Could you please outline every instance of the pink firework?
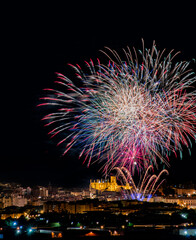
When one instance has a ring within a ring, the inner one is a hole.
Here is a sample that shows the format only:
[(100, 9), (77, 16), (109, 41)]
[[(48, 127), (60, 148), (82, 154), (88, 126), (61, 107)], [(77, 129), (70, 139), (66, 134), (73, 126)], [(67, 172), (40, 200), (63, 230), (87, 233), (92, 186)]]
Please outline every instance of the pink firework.
[(103, 169), (106, 174), (115, 167), (125, 167), (134, 174), (135, 169), (147, 169), (150, 164), (157, 165), (158, 160), (168, 165), (168, 155), (172, 152), (182, 152), (183, 145), (190, 149), (191, 145), (191, 138), (195, 139), (196, 110), (195, 103), (195, 91), (191, 87), (196, 79), (195, 74), (188, 69), (189, 63), (184, 61), (174, 63), (175, 53), (172, 57), (172, 51), (168, 54), (164, 56), (164, 51), (158, 51), (154, 43), (151, 49), (144, 49), (137, 54), (134, 48), (134, 58), (129, 48), (125, 51), (125, 60), (122, 60), (116, 52), (107, 48), (109, 52), (112, 52), (112, 57), (105, 53), (109, 59), (106, 65), (101, 64), (99, 59), (95, 65), (92, 60), (86, 62), (88, 69), (88, 73), (84, 73), (79, 65), (73, 66), (80, 83), (80, 87), (64, 75), (58, 74), (58, 80), (54, 82), (59, 85), (59, 90), (53, 89), (46, 89), (48, 96), (41, 98), (41, 106), (49, 106), (48, 110), (50, 111), (43, 119), (51, 129), (49, 133), (52, 137), (59, 136), (60, 138), (58, 145), (64, 145), (64, 154), (74, 147), (78, 149), (79, 153), (79, 157), (84, 156), (84, 160), (89, 167), (91, 162), (98, 161), (103, 162)]

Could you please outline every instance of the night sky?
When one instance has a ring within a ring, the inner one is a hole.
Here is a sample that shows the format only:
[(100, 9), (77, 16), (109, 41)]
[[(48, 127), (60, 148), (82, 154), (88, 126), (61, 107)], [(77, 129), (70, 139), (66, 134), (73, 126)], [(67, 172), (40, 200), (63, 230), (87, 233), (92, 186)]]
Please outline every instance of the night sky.
[[(79, 63), (82, 67), (85, 60), (100, 58), (104, 56), (98, 51), (106, 46), (119, 51), (127, 46), (141, 48), (141, 38), (144, 38), (146, 48), (151, 48), (154, 39), (158, 48), (162, 50), (166, 48), (170, 50), (181, 51), (179, 60), (190, 60), (196, 57), (196, 44), (194, 6), (188, 5), (179, 6), (164, 5), (154, 6), (150, 5), (144, 6), (141, 2), (138, 6), (130, 5), (121, 5), (117, 0), (116, 5), (80, 5), (76, 3), (64, 5), (19, 5), (5, 6), (3, 13), (3, 22), (1, 22), (1, 56), (2, 62), (1, 67), (1, 122), (0, 181), (13, 181), (25, 184), (53, 184), (67, 186), (76, 186), (87, 185), (90, 178), (101, 177), (100, 166), (96, 165), (86, 168), (74, 153), (61, 157), (62, 151), (47, 135), (47, 131), (40, 120), (42, 116), (42, 111), (36, 107), (43, 92), (42, 89), (48, 87), (54, 87), (53, 82), (56, 77), (55, 72), (59, 72), (69, 76), (72, 70), (66, 63)], [(168, 181), (196, 181), (195, 167), (196, 144), (193, 144), (192, 154), (191, 158), (185, 150), (183, 160), (171, 158), (170, 174)], [(196, 73), (196, 66), (192, 65)]]

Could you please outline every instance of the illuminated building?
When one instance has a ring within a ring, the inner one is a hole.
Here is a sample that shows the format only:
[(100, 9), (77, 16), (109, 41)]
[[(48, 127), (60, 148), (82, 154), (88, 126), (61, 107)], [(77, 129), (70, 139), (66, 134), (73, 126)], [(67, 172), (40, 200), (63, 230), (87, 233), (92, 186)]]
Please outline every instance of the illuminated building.
[(33, 188), (32, 187), (32, 192), (31, 193), (34, 197), (39, 198), (37, 197), (42, 198), (47, 198), (49, 194), (48, 191), (49, 190), (45, 187), (41, 186), (37, 186)]
[(43, 209), (44, 213), (57, 212), (59, 213), (67, 210), (67, 206), (68, 204), (67, 202), (55, 201), (47, 201), (49, 202), (44, 202), (43, 207)]
[(40, 186), (39, 188), (40, 192), (39, 196), (43, 198), (48, 197), (48, 189), (45, 187)]
[(177, 198), (173, 197), (167, 197), (164, 202), (167, 203), (175, 203), (181, 206), (181, 207), (185, 207), (189, 209), (196, 209), (196, 198), (194, 197), (181, 197)]
[(174, 188), (175, 191), (177, 195), (185, 195), (189, 196), (192, 195), (196, 195), (196, 191), (193, 187), (193, 189), (181, 188)]
[(12, 198), (7, 196), (5, 196), (2, 198), (3, 208), (5, 208), (11, 206), (12, 206)]
[(96, 209), (96, 208), (92, 202), (78, 201), (70, 203), (67, 206), (67, 211), (70, 213), (75, 214), (80, 213), (84, 213), (90, 211), (95, 211)]
[(166, 197), (162, 197), (162, 196), (160, 197), (153, 197), (151, 202), (160, 202), (176, 204), (180, 206), (181, 207), (185, 207), (189, 209), (196, 209), (196, 197), (168, 197), (170, 196)]
[(111, 191), (118, 192), (122, 190), (122, 189), (129, 190), (131, 189), (131, 186), (129, 184), (125, 185), (118, 185), (116, 180), (116, 176), (110, 176), (110, 181), (106, 180), (105, 181), (101, 179), (102, 180), (90, 180), (90, 187), (89, 185), (90, 191), (93, 189), (100, 191)]
[(21, 196), (16, 196), (18, 197), (13, 197), (12, 200), (12, 204), (13, 206), (24, 207), (26, 204), (27, 206), (27, 198), (25, 198)]
[(82, 200), (81, 201), (67, 202), (53, 201), (49, 201), (44, 203), (43, 208), (45, 213), (56, 212), (60, 213), (65, 211), (72, 214), (83, 213), (90, 211), (94, 211), (97, 209), (93, 202), (92, 201), (88, 201)]
[(7, 212), (3, 213), (5, 212), (1, 213), (1, 219), (4, 220), (7, 218), (9, 218), (9, 217), (17, 219), (21, 217), (21, 216), (25, 216), (25, 213), (23, 212), (14, 212), (12, 213), (10, 212), (11, 213)]

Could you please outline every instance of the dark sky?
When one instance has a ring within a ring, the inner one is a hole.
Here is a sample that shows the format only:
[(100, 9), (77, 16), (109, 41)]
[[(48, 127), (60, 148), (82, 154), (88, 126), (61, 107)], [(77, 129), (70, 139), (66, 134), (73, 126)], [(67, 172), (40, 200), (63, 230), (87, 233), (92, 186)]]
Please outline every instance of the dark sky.
[[(66, 63), (78, 64), (82, 65), (84, 60), (95, 59), (102, 56), (99, 50), (107, 46), (119, 50), (127, 46), (141, 48), (141, 38), (144, 38), (145, 44), (149, 49), (152, 45), (152, 41), (155, 40), (159, 49), (174, 49), (182, 52), (180, 56), (181, 60), (190, 60), (196, 57), (196, 43), (194, 7), (187, 4), (182, 6), (178, 5), (145, 5), (141, 3), (137, 5), (121, 5), (120, 1), (107, 5), (102, 5), (97, 2), (92, 5), (78, 5), (78, 3), (59, 5), (21, 5), (4, 6), (3, 17), (1, 24), (1, 57), (2, 61), (1, 80), (1, 122), (0, 181), (16, 181), (28, 184), (46, 184), (50, 183), (68, 186), (88, 183), (89, 177), (98, 177), (102, 174), (97, 172), (100, 166), (95, 166), (88, 169), (74, 155), (61, 158), (61, 152), (48, 137), (41, 121), (41, 113), (36, 107), (43, 88), (50, 87), (55, 79), (55, 72), (60, 72), (66, 75), (70, 70)], [(171, 161), (170, 175), (169, 179), (178, 181), (191, 180), (196, 182), (195, 165), (195, 145), (193, 145), (192, 156), (185, 155), (183, 160), (178, 159)]]

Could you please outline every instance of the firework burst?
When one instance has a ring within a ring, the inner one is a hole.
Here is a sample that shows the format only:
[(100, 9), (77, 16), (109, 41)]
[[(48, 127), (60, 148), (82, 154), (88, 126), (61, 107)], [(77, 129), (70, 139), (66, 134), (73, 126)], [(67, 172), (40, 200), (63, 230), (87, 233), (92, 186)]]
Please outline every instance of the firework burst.
[(195, 121), (196, 117), (195, 98), (195, 91), (191, 91), (191, 86), (195, 82), (196, 78), (193, 72), (188, 68), (190, 62), (181, 62), (173, 63), (176, 54), (172, 54), (173, 50), (169, 54), (164, 55), (165, 50), (161, 52), (156, 49), (155, 43), (153, 43), (152, 49), (144, 49), (143, 43), (143, 50), (137, 52), (134, 48), (134, 57), (128, 47), (125, 51), (125, 60), (121, 60), (120, 56), (116, 52), (106, 48), (109, 54), (105, 53), (108, 59), (105, 65), (100, 63), (99, 58), (95, 66), (92, 60), (86, 63), (88, 70), (88, 74), (84, 73), (79, 65), (74, 66), (72, 65), (80, 82), (79, 87), (75, 84), (67, 77), (59, 73), (56, 83), (61, 86), (61, 90), (51, 89), (45, 89), (49, 94), (45, 97), (41, 98), (42, 103), (38, 106), (51, 106), (51, 112), (43, 118), (51, 128), (50, 134), (52, 138), (58, 135), (62, 137), (57, 145), (64, 144), (64, 154), (70, 150), (74, 146), (80, 147), (79, 157), (84, 156), (87, 165), (96, 160), (103, 161), (103, 169), (106, 174), (115, 167), (125, 167), (134, 174), (135, 169), (147, 169), (150, 164), (157, 165), (157, 159), (166, 164), (168, 163), (168, 153), (173, 152), (182, 151), (182, 144), (190, 149), (191, 143), (190, 137), (195, 139)]

